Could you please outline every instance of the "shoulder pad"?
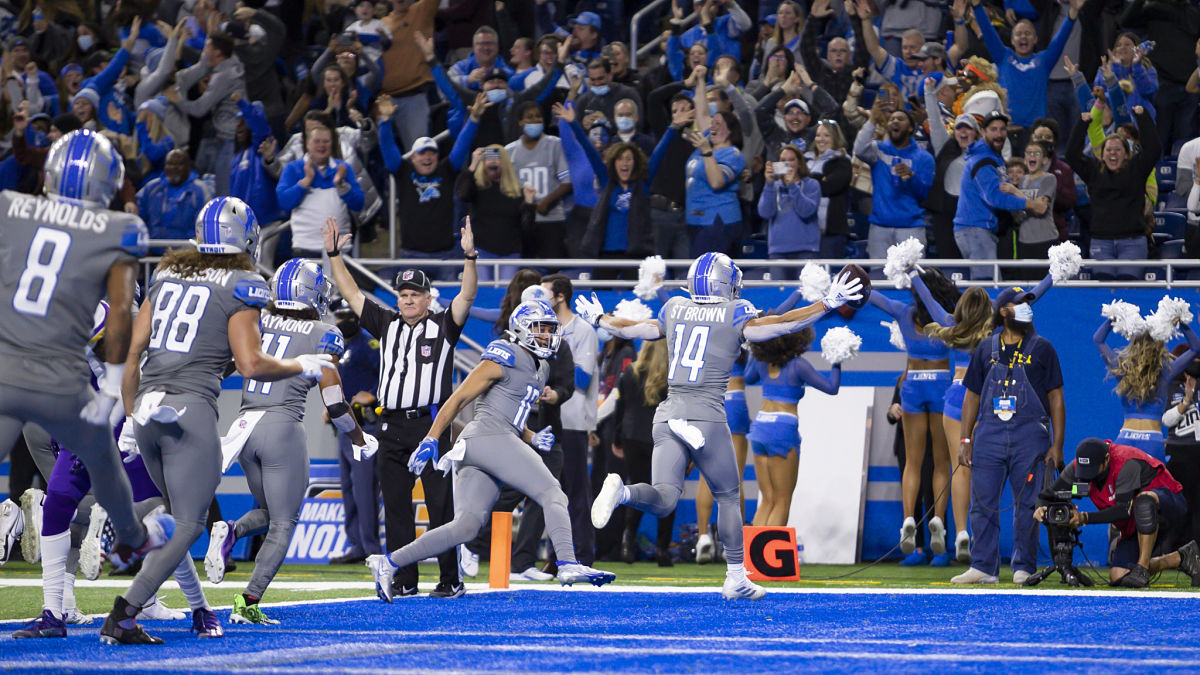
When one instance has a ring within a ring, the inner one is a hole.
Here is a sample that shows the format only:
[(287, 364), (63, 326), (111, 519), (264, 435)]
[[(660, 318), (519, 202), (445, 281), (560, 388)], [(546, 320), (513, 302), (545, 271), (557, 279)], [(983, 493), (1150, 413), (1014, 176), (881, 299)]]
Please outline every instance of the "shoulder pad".
[(750, 301), (745, 299), (739, 299), (734, 303), (733, 322), (736, 325), (740, 325), (758, 316), (758, 311)]
[(271, 296), (270, 291), (265, 281), (257, 277), (251, 278), (247, 277), (237, 281), (234, 291), (234, 298), (246, 305), (253, 308), (262, 308), (268, 304)]
[(143, 222), (139, 219), (134, 219), (134, 222), (127, 223), (124, 227), (121, 240), (121, 247), (125, 252), (137, 257), (141, 257), (147, 255), (149, 237), (147, 228)]
[(664, 302), (657, 315), (657, 319), (660, 324), (665, 326), (665, 324), (667, 317), (667, 311), (678, 296), (672, 296), (665, 302)]
[(345, 344), (343, 336), (340, 330), (335, 327), (329, 327), (329, 329), (322, 338), (319, 343), (317, 349), (319, 353), (330, 354), (336, 357), (340, 357), (345, 352)]
[(496, 340), (489, 344), (482, 354), (480, 358), (495, 362), (503, 366), (510, 367), (515, 367), (515, 354), (511, 344), (504, 341)]

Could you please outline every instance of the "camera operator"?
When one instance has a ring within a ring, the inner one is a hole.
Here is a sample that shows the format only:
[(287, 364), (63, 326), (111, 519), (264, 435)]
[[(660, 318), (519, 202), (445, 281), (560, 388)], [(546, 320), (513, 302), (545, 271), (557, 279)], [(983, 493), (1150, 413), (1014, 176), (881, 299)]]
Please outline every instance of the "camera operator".
[[(1162, 417), (1163, 426), (1167, 429), (1166, 450), (1169, 459), (1167, 463), (1168, 470), (1183, 486), (1183, 494), (1188, 503), (1188, 515), (1176, 534), (1177, 540), (1200, 539), (1200, 406), (1196, 401), (1196, 387), (1200, 374), (1200, 359), (1195, 359), (1168, 387), (1168, 405)], [(1178, 345), (1172, 354), (1177, 357), (1187, 350), (1186, 345)]]
[[(1073, 509), (1067, 526), (1076, 529), (1089, 524), (1110, 523), (1120, 531), (1120, 537), (1111, 555), (1110, 585), (1144, 589), (1149, 585), (1150, 575), (1168, 569), (1179, 569), (1190, 576), (1195, 584), (1200, 578), (1200, 551), (1194, 539), (1173, 553), (1151, 558), (1161, 524), (1168, 525), (1184, 518), (1187, 509), (1180, 485), (1161, 462), (1141, 450), (1095, 438), (1087, 438), (1078, 445), (1075, 461), (1066, 467), (1052, 488), (1053, 492), (1072, 491), (1080, 497), (1084, 491), (1078, 485), (1088, 483), (1086, 493), (1099, 510), (1095, 512), (1083, 512)], [(1033, 517), (1041, 523), (1046, 518), (1048, 495), (1042, 493)]]

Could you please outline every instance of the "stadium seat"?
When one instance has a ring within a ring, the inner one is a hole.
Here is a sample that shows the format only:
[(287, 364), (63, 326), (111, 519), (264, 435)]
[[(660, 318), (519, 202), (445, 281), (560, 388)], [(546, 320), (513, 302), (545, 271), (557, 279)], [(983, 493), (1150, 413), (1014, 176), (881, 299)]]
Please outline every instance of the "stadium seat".
[(1152, 236), (1156, 247), (1160, 248), (1168, 241), (1175, 239), (1168, 233), (1155, 231)]
[(768, 251), (767, 243), (765, 240), (753, 239), (747, 239), (742, 241), (738, 244), (738, 248), (741, 252), (741, 257), (749, 259), (766, 259)]
[(1174, 260), (1184, 258), (1184, 239), (1173, 239), (1160, 244), (1160, 257), (1163, 259), (1169, 259)]
[(1169, 192), (1165, 192), (1160, 189), (1157, 211), (1173, 211), (1186, 213), (1187, 203), (1187, 195), (1181, 195), (1174, 191)]
[(867, 241), (864, 239), (851, 242), (855, 250), (854, 258), (861, 259), (867, 258)]
[(869, 223), (868, 216), (860, 213), (852, 212), (849, 215), (850, 221), (851, 237), (856, 240), (861, 240), (865, 241), (868, 237), (869, 233)]
[(1166, 211), (1159, 211), (1154, 214), (1156, 234), (1162, 233), (1167, 234), (1166, 240), (1177, 239), (1182, 238), (1187, 222), (1186, 216), (1176, 212)]
[(1156, 167), (1156, 176), (1161, 190), (1161, 186), (1164, 181), (1168, 181), (1174, 183), (1176, 179), (1176, 163), (1173, 161), (1160, 161)]

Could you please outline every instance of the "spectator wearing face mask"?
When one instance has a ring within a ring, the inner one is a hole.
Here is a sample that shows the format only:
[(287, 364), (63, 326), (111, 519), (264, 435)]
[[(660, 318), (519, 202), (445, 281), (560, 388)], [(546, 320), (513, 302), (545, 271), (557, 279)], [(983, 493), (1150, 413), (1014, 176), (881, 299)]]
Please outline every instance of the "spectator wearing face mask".
[(151, 239), (170, 239), (185, 240), (194, 237), (196, 216), (209, 197), (197, 174), (193, 172), (190, 158), (183, 149), (175, 149), (166, 154), (163, 174), (149, 181), (137, 194), (138, 212), (146, 223)]
[(636, 102), (631, 99), (623, 99), (616, 104), (614, 111), (614, 124), (616, 128), (616, 137), (619, 142), (632, 143), (640, 149), (648, 156), (653, 153), (656, 144), (651, 136), (639, 131), (640, 126), (639, 113)]
[(612, 79), (612, 63), (601, 56), (588, 62), (587, 81), (587, 91), (578, 98), (576, 107), (582, 115), (592, 111), (599, 111), (609, 120), (615, 118), (615, 107), (617, 102), (626, 99), (634, 101), (640, 112), (642, 106), (640, 97), (634, 89), (625, 85), (614, 83)]

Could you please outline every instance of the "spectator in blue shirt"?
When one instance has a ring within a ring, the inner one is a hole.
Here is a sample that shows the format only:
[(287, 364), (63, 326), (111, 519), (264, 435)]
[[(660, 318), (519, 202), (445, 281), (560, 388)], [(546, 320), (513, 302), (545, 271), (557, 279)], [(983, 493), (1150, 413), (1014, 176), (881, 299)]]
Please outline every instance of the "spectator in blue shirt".
[[(751, 19), (735, 0), (708, 0), (695, 3), (695, 8), (699, 15), (699, 25), (693, 27), (682, 34), (680, 40), (683, 48), (688, 49), (697, 42), (705, 42), (708, 48), (708, 62), (705, 64), (711, 68), (720, 56), (729, 55), (741, 61), (741, 36), (753, 26)], [(727, 13), (721, 14), (723, 8)]]
[(988, 51), (998, 70), (1000, 85), (1010, 92), (1009, 105), (1013, 126), (1030, 127), (1035, 119), (1046, 116), (1046, 96), (1050, 73), (1061, 57), (1081, 8), (1087, 0), (1071, 0), (1068, 15), (1046, 49), (1035, 53), (1038, 38), (1035, 26), (1027, 19), (1020, 19), (1012, 28), (1012, 48), (1005, 47), (979, 0), (971, 0), (975, 17)]
[(904, 99), (917, 95), (921, 81), (934, 71), (925, 71), (924, 62), (921, 56), (921, 50), (925, 43), (925, 39), (922, 33), (914, 28), (904, 31), (901, 38), (901, 56), (897, 57), (889, 53), (880, 42), (879, 36), (873, 21), (874, 11), (866, 0), (858, 0), (857, 9), (857, 16), (861, 24), (864, 46), (871, 57), (878, 72), (886, 79), (898, 85)]
[[(1130, 110), (1135, 106), (1141, 106), (1154, 118), (1157, 114), (1152, 102), (1159, 88), (1157, 71), (1138, 47), (1138, 36), (1130, 32), (1123, 32), (1117, 37), (1108, 62), (1109, 70), (1115, 82), (1128, 81), (1132, 84), (1132, 91), (1126, 95), (1126, 104)], [(1111, 90), (1112, 84), (1107, 82), (1103, 68), (1097, 72), (1093, 86), (1100, 86)]]
[[(739, 195), (741, 176), (747, 165), (740, 149), (744, 142), (741, 125), (736, 114), (722, 111), (710, 112), (711, 104), (695, 106), (696, 130), (687, 129), (683, 135), (695, 148), (686, 165), (686, 220), (691, 236), (691, 256), (696, 257), (708, 251), (727, 252), (742, 231), (742, 216)], [(694, 100), (704, 100), (706, 95), (705, 75), (708, 69), (704, 66), (698, 65), (693, 72)]]
[(137, 194), (138, 213), (146, 223), (151, 239), (190, 239), (195, 233), (195, 218), (209, 198), (206, 189), (192, 170), (191, 161), (186, 151), (182, 149), (175, 149), (166, 154), (163, 175), (149, 181)]
[(855, 141), (853, 154), (871, 167), (874, 194), (872, 211), (869, 219), (868, 258), (886, 258), (888, 247), (912, 237), (925, 244), (926, 236), (924, 218), (925, 212), (921, 205), (931, 189), (935, 172), (935, 163), (932, 156), (912, 141), (914, 126), (911, 116), (905, 110), (896, 110), (888, 116), (886, 140), (874, 141), (875, 125), (872, 121), (866, 122)]
[(155, 97), (144, 102), (138, 109), (135, 126), (139, 159), (142, 163), (143, 185), (161, 173), (167, 153), (176, 147), (175, 141), (163, 125), (168, 104), (164, 97)]
[(283, 170), (276, 189), (276, 194), (280, 208), (290, 212), (294, 256), (321, 259), (324, 249), (322, 228), (327, 218), (332, 217), (337, 220), (340, 237), (351, 232), (350, 212), (362, 209), (365, 197), (352, 168), (340, 158), (340, 148), (333, 123), (326, 115), (321, 121), (307, 116), (304, 131), (305, 156), (289, 163)]
[(448, 76), (459, 87), (478, 91), (481, 87), (484, 77), (497, 68), (510, 78), (515, 74), (499, 55), (499, 37), (496, 30), (490, 26), (484, 25), (476, 30), (473, 37), (473, 51), (468, 57), (455, 63), (448, 71)]
[[(765, 172), (766, 182), (757, 206), (759, 216), (767, 222), (768, 257), (772, 259), (809, 259), (819, 257), (822, 231), (818, 216), (822, 193), (821, 183), (809, 176), (808, 166), (799, 147), (787, 143), (778, 152), (779, 161), (770, 163)], [(800, 267), (771, 267), (771, 281), (795, 280), (799, 278)]]
[(274, 156), (276, 145), (262, 102), (251, 102), (239, 96), (237, 102), (239, 110), (237, 131), (235, 137), (235, 153), (230, 180), (231, 196), (238, 197), (251, 207), (260, 223), (265, 225), (281, 219), (283, 215), (278, 205), (275, 188), (275, 182), (263, 164), (264, 158)]

